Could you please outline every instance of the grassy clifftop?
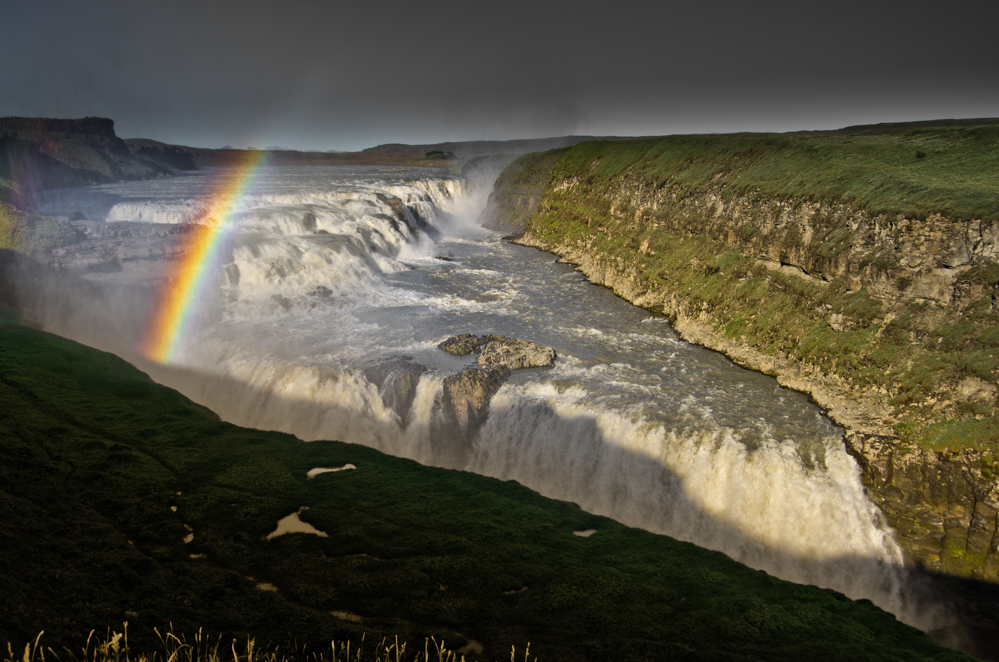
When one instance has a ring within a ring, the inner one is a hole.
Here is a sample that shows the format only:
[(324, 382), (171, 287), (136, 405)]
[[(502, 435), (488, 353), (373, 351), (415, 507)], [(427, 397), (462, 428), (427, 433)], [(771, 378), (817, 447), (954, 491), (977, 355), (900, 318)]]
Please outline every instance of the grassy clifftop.
[[(853, 602), (834, 592), (791, 584), (741, 566), (724, 556), (584, 513), (571, 504), (547, 500), (515, 483), (423, 466), (338, 441), (303, 443), (287, 435), (244, 429), (218, 421), (206, 410), (152, 381), (117, 358), (23, 326), (6, 309), (0, 316), (0, 561), (0, 639), (22, 645), (44, 628), (48, 645), (78, 647), (90, 629), (118, 628), (127, 619), (132, 650), (157, 645), (151, 629), (172, 622), (178, 632), (206, 631), (278, 644), (294, 641), (323, 649), (329, 641), (397, 635), (412, 642), (432, 634), (452, 647), (482, 645), (469, 659), (505, 659), (512, 644), (545, 660), (716, 659), (964, 659), (866, 602)], [(296, 534), (265, 540), (279, 519), (304, 507), (299, 517), (329, 536)], [(349, 463), (357, 468), (305, 478), (316, 466), (339, 467)], [(590, 538), (574, 537), (573, 530), (597, 529)]]
[(835, 131), (788, 134), (738, 134), (686, 135), (617, 142), (589, 141), (567, 148), (525, 155), (500, 175), (486, 218), (498, 229), (523, 230), (553, 174), (556, 178), (583, 177), (589, 182), (609, 183), (637, 175), (654, 187), (675, 186), (688, 195), (712, 185), (722, 198), (760, 194), (786, 200), (848, 204), (855, 210), (923, 219), (934, 213), (956, 220), (999, 220), (999, 119), (861, 126)]
[(738, 134), (677, 136), (616, 143), (585, 142), (567, 151), (557, 166), (556, 177), (585, 175), (597, 180), (611, 180), (639, 170), (645, 179), (657, 185), (675, 184), (694, 190), (716, 181), (724, 197), (760, 192), (788, 199), (840, 201), (873, 214), (894, 214), (923, 219), (936, 212), (954, 220), (999, 220), (999, 122), (972, 126), (894, 125), (878, 131), (876, 127), (830, 132), (791, 134)]
[(6, 204), (0, 198), (0, 249), (14, 249), (18, 246), (21, 226), (21, 222), (17, 210), (11, 206)]

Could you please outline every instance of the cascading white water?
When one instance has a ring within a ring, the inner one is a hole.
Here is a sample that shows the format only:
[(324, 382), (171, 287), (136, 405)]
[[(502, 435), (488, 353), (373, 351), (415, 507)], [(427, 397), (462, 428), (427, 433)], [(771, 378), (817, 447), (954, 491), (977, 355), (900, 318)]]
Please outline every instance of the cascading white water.
[[(177, 366), (144, 365), (133, 353), (142, 320), (107, 325), (106, 320), (147, 314), (145, 306), (118, 304), (113, 315), (93, 300), (72, 310), (36, 298), (35, 314), (49, 329), (117, 352), (237, 424), (288, 431), (306, 440), (329, 438), (359, 443), (430, 464), (456, 464), (438, 453), (441, 380), (471, 362), (438, 351), (435, 344), (456, 333), (500, 333), (556, 347), (560, 357), (554, 369), (518, 371), (494, 398), (485, 424), (467, 446), (458, 468), (518, 481), (546, 495), (576, 502), (586, 510), (708, 547), (784, 578), (834, 588), (856, 598), (866, 597), (904, 617), (897, 575), (902, 557), (877, 508), (865, 497), (855, 462), (844, 451), (840, 432), (802, 396), (779, 387), (773, 379), (741, 369), (715, 353), (681, 342), (666, 323), (585, 282), (580, 275), (541, 252), (510, 245), (473, 224), (478, 211), (467, 200), (485, 201), (481, 191), (466, 191), (461, 180), (429, 169), (274, 168), (268, 169), (239, 204), (218, 266), (214, 296), (205, 296), (202, 323), (185, 338)], [(52, 213), (84, 211), (91, 221), (134, 225), (187, 223), (197, 220), (208, 175), (50, 192), (39, 205)], [(111, 245), (121, 270), (83, 276), (95, 284), (135, 285), (140, 300), (151, 269), (165, 272), (171, 249), (147, 250), (172, 236), (134, 232), (134, 238)], [(391, 403), (372, 371), (396, 361), (425, 367), (404, 410)]]

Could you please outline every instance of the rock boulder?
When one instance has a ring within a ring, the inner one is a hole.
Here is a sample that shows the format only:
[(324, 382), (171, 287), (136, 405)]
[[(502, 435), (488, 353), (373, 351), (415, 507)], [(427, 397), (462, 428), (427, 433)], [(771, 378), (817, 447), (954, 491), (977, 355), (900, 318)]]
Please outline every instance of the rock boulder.
[(534, 367), (553, 367), (557, 354), (553, 348), (523, 340), (499, 335), (476, 336), (469, 334), (461, 334), (448, 338), (437, 347), (457, 356), (464, 356), (476, 352), (482, 352), (477, 360), (478, 367), (502, 366), (510, 370)]
[(469, 334), (461, 334), (449, 337), (438, 345), (439, 348), (455, 356), (466, 356), (478, 350), (487, 341), (487, 337), (479, 337)]
[(532, 342), (501, 336), (488, 336), (476, 363), (481, 367), (502, 366), (510, 370), (535, 367), (553, 367), (557, 354), (553, 348), (536, 344)]
[(434, 432), (437, 455), (449, 466), (464, 468), (473, 439), (487, 419), (491, 400), (509, 377), (512, 370), (531, 367), (553, 366), (556, 356), (554, 349), (523, 340), (496, 335), (479, 336), (461, 334), (450, 337), (437, 346), (456, 356), (467, 356), (475, 352), (481, 352), (476, 366), (470, 366), (444, 380), (441, 394), (443, 415)]

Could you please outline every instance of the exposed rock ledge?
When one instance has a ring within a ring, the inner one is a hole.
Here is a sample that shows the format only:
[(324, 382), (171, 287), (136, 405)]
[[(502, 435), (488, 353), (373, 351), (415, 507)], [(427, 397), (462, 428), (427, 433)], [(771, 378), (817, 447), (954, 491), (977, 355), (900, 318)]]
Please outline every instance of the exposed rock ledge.
[(477, 351), (481, 352), (476, 363), (482, 368), (488, 368), (492, 366), (501, 366), (511, 370), (535, 367), (550, 367), (554, 365), (556, 353), (553, 348), (522, 340), (498, 335), (490, 335), (478, 337), (468, 334), (461, 334), (447, 339), (438, 345), (439, 348), (457, 356), (465, 356)]
[(441, 349), (456, 356), (465, 356), (478, 352), (477, 365), (466, 368), (444, 379), (442, 391), (444, 416), (448, 423), (447, 436), (451, 438), (452, 454), (455, 458), (459, 457), (486, 420), (491, 399), (507, 380), (513, 370), (535, 367), (549, 367), (555, 364), (556, 353), (553, 348), (527, 341), (498, 335), (476, 336), (467, 333), (450, 337), (437, 346)]
[(446, 378), (443, 383), (444, 412), (446, 416), (457, 424), (463, 436), (470, 440), (485, 421), (491, 399), (511, 374), (509, 370), (501, 366), (493, 366), (485, 369), (474, 367), (467, 368)]
[(21, 208), (31, 208), (36, 190), (172, 176), (177, 171), (195, 169), (195, 163), (182, 149), (149, 140), (124, 141), (116, 136), (113, 120), (102, 118), (64, 119), (0, 117), (0, 201), (6, 200)]

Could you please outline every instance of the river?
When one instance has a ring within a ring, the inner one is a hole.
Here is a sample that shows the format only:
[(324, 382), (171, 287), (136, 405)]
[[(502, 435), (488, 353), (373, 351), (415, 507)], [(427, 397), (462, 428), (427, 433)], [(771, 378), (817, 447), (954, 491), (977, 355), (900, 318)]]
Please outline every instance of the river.
[[(738, 367), (722, 355), (681, 341), (665, 319), (630, 305), (542, 251), (513, 245), (476, 223), (489, 191), (489, 181), (467, 182), (440, 169), (358, 166), (293, 167), (263, 166), (234, 202), (220, 243), (171, 360), (152, 361), (140, 350), (161, 289), (184, 252), (184, 225), (202, 222), (209, 197), (239, 172), (218, 167), (168, 179), (46, 191), (36, 200), (42, 212), (75, 218), (81, 241), (56, 250), (47, 258), (87, 285), (71, 297), (37, 293), (32, 313), (48, 329), (119, 354), (162, 381), (239, 425), (290, 432), (307, 441), (322, 438), (358, 443), (422, 462), (517, 481), (547, 496), (577, 503), (587, 511), (723, 552), (744, 563), (790, 580), (836, 589), (854, 598), (866, 598), (923, 628), (926, 615), (906, 596), (900, 551), (878, 508), (865, 497), (858, 466), (844, 450), (842, 431), (802, 394), (780, 387), (774, 379)], [(500, 334), (554, 347), (559, 355), (554, 368), (516, 371), (491, 401), (488, 418), (477, 434), (444, 453), (439, 438), (441, 381), (474, 361), (445, 354), (436, 344), (455, 333)], [(414, 393), (402, 403), (386, 395), (385, 373), (414, 364), (425, 367)]]

